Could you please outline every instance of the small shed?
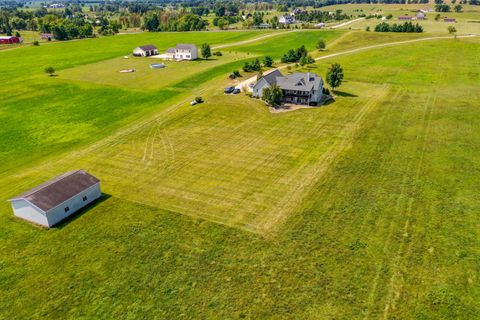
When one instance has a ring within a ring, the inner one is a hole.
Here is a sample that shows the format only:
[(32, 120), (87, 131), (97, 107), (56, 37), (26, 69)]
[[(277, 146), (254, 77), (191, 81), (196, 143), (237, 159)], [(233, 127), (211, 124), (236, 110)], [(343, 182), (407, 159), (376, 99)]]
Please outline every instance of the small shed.
[(133, 51), (133, 55), (136, 56), (141, 56), (146, 57), (151, 56), (158, 55), (158, 48), (153, 45), (143, 45), (145, 46), (140, 46), (135, 48)]
[(15, 197), (10, 200), (15, 216), (46, 227), (51, 227), (79, 210), (97, 199), (101, 197), (100, 182), (96, 177), (83, 170), (76, 170), (61, 175)]

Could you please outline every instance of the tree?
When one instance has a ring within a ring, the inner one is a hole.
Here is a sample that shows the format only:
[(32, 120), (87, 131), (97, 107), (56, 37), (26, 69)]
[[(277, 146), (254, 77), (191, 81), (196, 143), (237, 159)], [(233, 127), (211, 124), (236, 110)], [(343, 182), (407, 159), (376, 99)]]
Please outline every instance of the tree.
[(317, 43), (317, 49), (322, 50), (324, 50), (326, 47), (325, 41), (323, 39), (319, 39)]
[(259, 72), (258, 70), (257, 77), (257, 81), (258, 81), (263, 77), (263, 73), (261, 69)]
[(448, 26), (448, 30), (449, 34), (455, 34), (457, 31), (455, 27), (453, 26)]
[(307, 64), (308, 63), (307, 58), (306, 56), (302, 56), (299, 61), (300, 66), (303, 66)]
[(339, 64), (337, 63), (333, 63), (335, 64), (332, 64), (327, 73), (326, 78), (327, 82), (333, 90), (341, 85), (342, 82), (344, 77), (343, 70)]
[(269, 106), (274, 107), (280, 104), (283, 96), (283, 93), (279, 86), (275, 85), (263, 89), (262, 96), (262, 98)]
[(307, 65), (308, 64), (313, 64), (315, 63), (315, 59), (309, 54), (306, 58)]
[(201, 47), (201, 53), (202, 57), (206, 60), (211, 56), (211, 49), (209, 44), (204, 43)]
[(450, 8), (451, 9), (449, 5), (445, 4), (436, 4), (435, 7), (435, 11), (440, 12), (450, 12)]
[(274, 62), (272, 58), (270, 56), (266, 56), (263, 61), (264, 66), (267, 67), (272, 67)]
[(461, 12), (463, 7), (461, 6), (463, 5), (458, 4), (457, 6), (456, 4), (454, 8), (455, 12)]
[(50, 75), (48, 76), (53, 76), (55, 74), (55, 70), (54, 68), (50, 66), (51, 67), (46, 67), (44, 71), (46, 71), (44, 72)]
[(159, 27), (160, 23), (159, 18), (157, 14), (154, 14), (150, 17), (145, 18), (144, 27), (149, 31), (157, 31)]

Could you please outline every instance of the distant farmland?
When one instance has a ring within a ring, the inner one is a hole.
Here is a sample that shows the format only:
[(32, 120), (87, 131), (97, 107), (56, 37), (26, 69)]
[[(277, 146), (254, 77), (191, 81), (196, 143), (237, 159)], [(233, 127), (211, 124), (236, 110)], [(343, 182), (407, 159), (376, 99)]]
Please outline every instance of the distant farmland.
[[(478, 199), (480, 127), (479, 120), (480, 38), (434, 40), (367, 50), (321, 60), (309, 67), (294, 66), (281, 72), (308, 71), (324, 76), (330, 64), (338, 61), (345, 70), (346, 81), (335, 93), (337, 101), (321, 108), (271, 114), (262, 101), (243, 95), (225, 95), (222, 88), (236, 83), (226, 77), (234, 70), (240, 70), (244, 62), (270, 55), (278, 61), (286, 51), (304, 44), (315, 57), (377, 44), (431, 36), (382, 34), (342, 30), (334, 31), (295, 31), (245, 44), (237, 44), (265, 33), (240, 32), (141, 34), (44, 45), (0, 52), (1, 79), (0, 176), (3, 182), (0, 188), (0, 318), (147, 318), (356, 319), (474, 319), (480, 311), (478, 277), (479, 242)], [(105, 197), (101, 202), (55, 229), (43, 230), (14, 218), (6, 199), (61, 172), (82, 167), (101, 179)], [(207, 61), (168, 63), (165, 70), (149, 70), (152, 59), (123, 59), (137, 44), (154, 43), (162, 50), (177, 43), (232, 44), (221, 49), (223, 56)], [(49, 77), (42, 72), (49, 64), (57, 68), (58, 77)], [(314, 49), (319, 37), (326, 40), (328, 50), (321, 52)], [(200, 95), (206, 102), (191, 107), (189, 101)], [(138, 70), (133, 74), (120, 74), (118, 70), (131, 67)], [(243, 73), (243, 79), (256, 74)]]

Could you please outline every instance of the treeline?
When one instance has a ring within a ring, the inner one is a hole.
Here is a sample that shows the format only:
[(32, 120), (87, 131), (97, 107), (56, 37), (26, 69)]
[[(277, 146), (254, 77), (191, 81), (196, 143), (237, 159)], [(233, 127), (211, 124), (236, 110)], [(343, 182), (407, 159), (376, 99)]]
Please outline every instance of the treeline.
[(34, 11), (30, 11), (13, 9), (0, 9), (0, 33), (12, 34), (13, 30), (24, 30), (37, 31), (45, 33), (52, 33), (54, 38), (58, 40), (66, 40), (80, 38), (90, 37), (94, 35), (94, 28), (97, 27), (100, 34), (107, 35), (118, 33), (121, 26), (116, 20), (110, 20), (105, 17), (99, 17), (95, 19), (89, 19), (82, 11), (80, 6), (66, 7), (63, 11), (50, 12), (43, 7)]
[(375, 32), (391, 32), (412, 33), (421, 33), (423, 32), (423, 28), (422, 26), (418, 24), (414, 24), (410, 22), (406, 22), (403, 24), (398, 24), (394, 23), (393, 25), (390, 25), (384, 22), (382, 22), (375, 27)]
[(346, 14), (341, 10), (336, 10), (335, 13), (331, 14), (327, 11), (314, 10), (312, 11), (302, 11), (296, 14), (295, 17), (298, 20), (304, 22), (325, 22), (333, 20), (338, 20), (336, 21), (348, 19), (350, 18), (350, 16)]
[(144, 23), (144, 28), (149, 31), (198, 31), (205, 30), (208, 24), (208, 22), (197, 15), (193, 14), (186, 14), (182, 15), (174, 12), (161, 11), (159, 12), (155, 12), (146, 17)]

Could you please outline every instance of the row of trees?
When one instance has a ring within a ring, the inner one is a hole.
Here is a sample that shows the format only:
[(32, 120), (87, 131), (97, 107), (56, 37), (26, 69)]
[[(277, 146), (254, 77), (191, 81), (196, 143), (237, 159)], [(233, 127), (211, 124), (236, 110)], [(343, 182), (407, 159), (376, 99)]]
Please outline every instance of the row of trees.
[(394, 23), (393, 25), (389, 25), (388, 23), (383, 22), (375, 26), (375, 32), (394, 32), (415, 33), (419, 33), (423, 32), (423, 27), (420, 25), (418, 23), (414, 25), (414, 24), (410, 22), (406, 22), (403, 24), (398, 24)]
[(307, 56), (308, 53), (304, 45), (301, 46), (295, 50), (294, 49), (290, 49), (287, 53), (282, 56), (281, 61), (283, 63), (299, 62), (301, 58)]
[[(435, 7), (435, 11), (438, 12), (449, 12), (451, 11), (451, 7), (449, 5), (445, 4), (436, 4)], [(453, 8), (455, 12), (462, 12), (463, 8), (464, 7), (460, 4), (458, 4), (453, 7)]]
[(144, 27), (147, 31), (199, 31), (203, 30), (208, 26), (208, 22), (197, 15), (193, 14), (187, 14), (179, 17), (171, 15), (159, 14), (156, 12), (145, 18)]

